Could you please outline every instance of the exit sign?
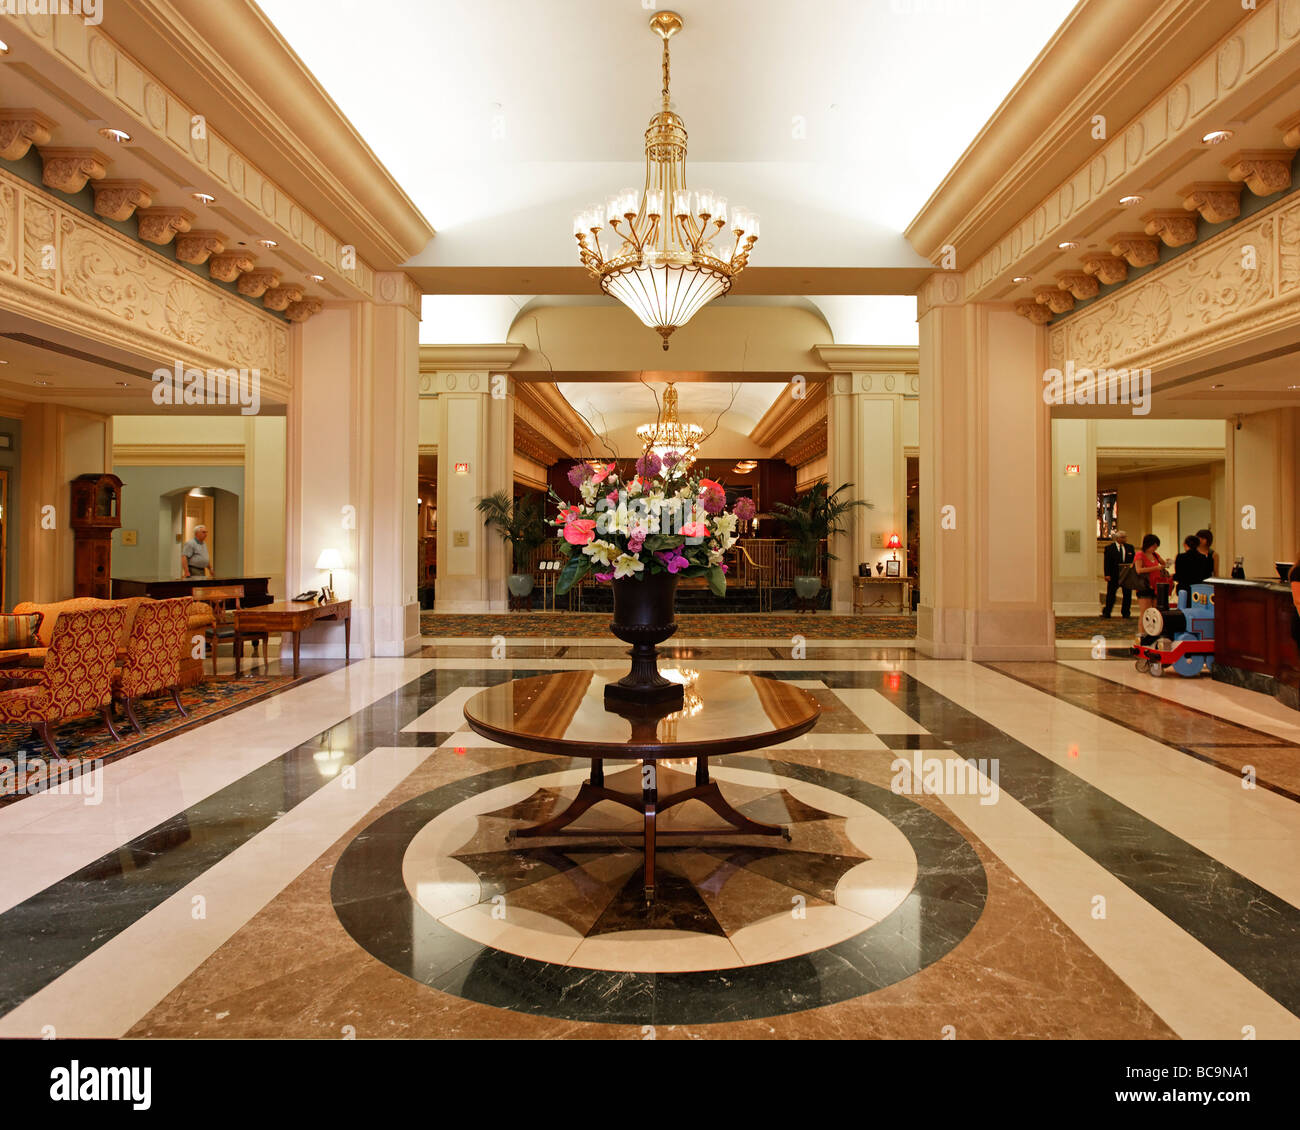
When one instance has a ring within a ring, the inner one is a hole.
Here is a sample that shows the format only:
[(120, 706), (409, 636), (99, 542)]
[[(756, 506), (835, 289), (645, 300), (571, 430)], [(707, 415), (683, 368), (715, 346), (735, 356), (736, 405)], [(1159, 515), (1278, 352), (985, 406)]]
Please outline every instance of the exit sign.
[(460, 474), (469, 474), (470, 466), (468, 462), (456, 462), (454, 468), (455, 473)]
[(1067, 464), (1065, 468), (1065, 475), (1077, 475), (1081, 473), (1081, 469), (1080, 465), (1074, 464)]

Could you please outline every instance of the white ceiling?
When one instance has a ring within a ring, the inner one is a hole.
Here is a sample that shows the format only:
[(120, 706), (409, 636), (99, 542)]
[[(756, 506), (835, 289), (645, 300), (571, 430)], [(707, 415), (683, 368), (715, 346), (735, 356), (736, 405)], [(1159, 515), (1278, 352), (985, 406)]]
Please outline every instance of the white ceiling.
[[(678, 393), (678, 417), (681, 422), (698, 424), (708, 433), (720, 419), (719, 434), (724, 431), (748, 435), (773, 402), (789, 386), (783, 381), (732, 383), (686, 382), (674, 385)], [(561, 382), (557, 386), (562, 395), (599, 432), (654, 422), (656, 418), (656, 394), (662, 400), (666, 386), (660, 382), (649, 386), (628, 382)]]
[[(1059, 26), (1072, 0), (737, 0), (688, 0), (677, 6), (686, 27), (672, 42), (673, 100), (689, 131), (688, 178), (760, 211), (765, 223), (754, 264), (907, 266), (919, 262), (899, 234)], [(261, 6), (440, 233), (420, 262), (431, 265), (572, 264), (571, 213), (591, 201), (643, 181), (643, 129), (659, 105), (659, 41), (646, 26), (653, 6), (628, 0), (348, 0), (260, 0)]]

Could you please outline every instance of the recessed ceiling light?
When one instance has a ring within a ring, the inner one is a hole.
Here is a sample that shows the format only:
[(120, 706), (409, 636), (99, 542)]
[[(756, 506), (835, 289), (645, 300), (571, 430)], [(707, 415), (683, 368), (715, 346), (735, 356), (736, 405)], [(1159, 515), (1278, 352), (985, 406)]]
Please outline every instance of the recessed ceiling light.
[(1132, 194), (1120, 197), (1119, 204), (1126, 207), (1133, 206), (1142, 202), (1144, 198), (1142, 195)]
[(10, 362), (7, 360), (0, 359), (0, 365), (6, 365)]
[(117, 382), (118, 387), (126, 388), (130, 387), (130, 382), (124, 381)]
[(1225, 387), (1223, 383), (1217, 383), (1210, 386), (1212, 390), (1216, 390), (1221, 389)]
[(1058, 249), (1065, 250), (1075, 249), (1078, 245), (1077, 241), (1067, 240), (1058, 243)]
[(319, 282), (324, 282), (324, 276), (319, 274), (312, 274), (308, 276), (312, 281)]
[(4, 41), (0, 39), (0, 55), (6, 54), (9, 52), (9, 48), (8, 44)]
[(256, 241), (261, 245), (268, 248), (274, 248), (278, 246), (277, 241), (270, 239), (264, 239), (266, 238)]
[(215, 201), (215, 196), (206, 192), (198, 191), (191, 193), (192, 198), (201, 204), (208, 205)]
[(45, 380), (41, 379), (35, 379), (33, 383), (38, 386), (48, 386), (49, 382)]
[(1018, 283), (1025, 283), (1031, 281), (1031, 276), (1016, 276), (1013, 278), (1013, 282)]
[(1234, 135), (1233, 130), (1221, 129), (1216, 130), (1212, 130), (1203, 135), (1202, 139), (1202, 143), (1209, 145), (1216, 145), (1231, 139)]
[(1296, 391), (1294, 390), (1300, 390), (1300, 384), (1292, 384), (1288, 386), (1288, 390)]
[(131, 135), (123, 130), (108, 126), (99, 128), (98, 133), (106, 139), (116, 143), (125, 143), (131, 141)]

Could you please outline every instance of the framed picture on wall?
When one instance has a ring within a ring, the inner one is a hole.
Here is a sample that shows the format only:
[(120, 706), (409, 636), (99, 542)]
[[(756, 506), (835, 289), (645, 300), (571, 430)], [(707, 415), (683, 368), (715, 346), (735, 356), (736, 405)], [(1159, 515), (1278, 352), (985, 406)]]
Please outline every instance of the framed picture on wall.
[(885, 562), (885, 577), (901, 577), (901, 568), (902, 562), (897, 559), (887, 559)]

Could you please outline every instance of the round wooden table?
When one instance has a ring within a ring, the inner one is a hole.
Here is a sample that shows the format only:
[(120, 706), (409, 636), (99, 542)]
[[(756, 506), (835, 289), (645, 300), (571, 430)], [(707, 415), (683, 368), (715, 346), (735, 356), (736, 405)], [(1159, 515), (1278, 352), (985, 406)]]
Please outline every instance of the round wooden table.
[[(751, 820), (728, 803), (709, 775), (708, 758), (780, 744), (814, 728), (821, 709), (809, 693), (786, 682), (755, 676), (707, 670), (688, 683), (685, 706), (679, 710), (604, 703), (604, 687), (624, 676), (622, 668), (597, 671), (567, 671), (516, 680), (477, 692), (464, 706), (465, 720), (476, 733), (505, 745), (538, 752), (591, 759), (591, 772), (566, 810), (541, 824), (513, 830), (510, 837), (601, 836), (599, 830), (561, 831), (597, 803), (610, 800), (644, 815), (645, 889), (648, 900), (655, 896), (656, 815), (693, 798), (702, 802), (742, 834), (791, 836), (786, 828)], [(661, 797), (657, 793), (656, 762), (662, 759), (696, 759), (695, 785)], [(605, 787), (604, 760), (630, 760), (642, 762), (641, 792), (625, 792)], [(704, 829), (660, 832), (659, 836), (731, 834), (729, 830)]]

